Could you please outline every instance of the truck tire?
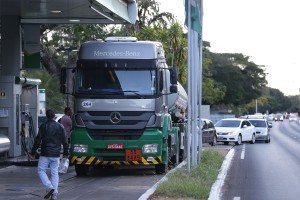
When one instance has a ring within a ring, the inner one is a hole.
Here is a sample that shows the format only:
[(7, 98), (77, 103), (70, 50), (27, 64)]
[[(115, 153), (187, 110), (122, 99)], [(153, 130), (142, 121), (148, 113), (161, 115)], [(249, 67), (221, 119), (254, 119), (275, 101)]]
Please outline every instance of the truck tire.
[(89, 171), (89, 165), (80, 165), (76, 164), (75, 167), (75, 169), (77, 176), (87, 176), (87, 175)]
[(156, 174), (162, 174), (166, 173), (168, 168), (168, 164), (156, 164), (155, 167)]
[(185, 154), (185, 150), (184, 149), (180, 149), (179, 152), (179, 163), (180, 163), (186, 158)]

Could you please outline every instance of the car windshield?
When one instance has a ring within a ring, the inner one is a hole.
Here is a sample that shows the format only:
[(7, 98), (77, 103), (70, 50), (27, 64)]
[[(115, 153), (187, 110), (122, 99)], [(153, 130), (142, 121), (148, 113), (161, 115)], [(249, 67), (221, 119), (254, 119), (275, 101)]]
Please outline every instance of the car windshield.
[(242, 121), (239, 120), (222, 120), (218, 122), (215, 124), (215, 127), (238, 127), (240, 126), (240, 122)]
[(266, 122), (261, 120), (248, 120), (256, 127), (267, 127), (266, 124)]

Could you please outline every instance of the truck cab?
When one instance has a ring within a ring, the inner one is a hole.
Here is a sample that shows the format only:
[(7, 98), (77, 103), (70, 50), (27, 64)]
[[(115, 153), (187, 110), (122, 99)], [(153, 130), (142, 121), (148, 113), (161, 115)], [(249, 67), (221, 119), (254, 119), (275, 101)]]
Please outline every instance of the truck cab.
[(176, 69), (167, 66), (162, 45), (158, 42), (140, 41), (132, 37), (112, 37), (102, 41), (92, 41), (82, 44), (79, 51), (77, 66), (72, 70), (75, 74), (73, 92), (75, 101), (74, 114), (74, 128), (71, 135), (71, 163), (75, 164), (76, 174), (85, 175), (89, 165), (155, 165), (157, 174), (165, 172), (167, 164), (172, 157), (178, 156), (179, 148), (179, 128), (173, 128), (172, 123), (176, 123), (185, 117), (185, 112), (187, 104), (187, 96), (183, 88), (177, 81)]

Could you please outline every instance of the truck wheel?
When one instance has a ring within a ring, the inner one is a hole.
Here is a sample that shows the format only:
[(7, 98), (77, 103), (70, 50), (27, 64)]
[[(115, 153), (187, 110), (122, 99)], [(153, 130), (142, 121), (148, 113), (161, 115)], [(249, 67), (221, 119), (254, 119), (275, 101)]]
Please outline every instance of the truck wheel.
[(214, 135), (213, 140), (213, 141), (209, 143), (211, 146), (215, 146), (217, 143), (217, 139), (216, 135)]
[(168, 168), (168, 164), (156, 164), (155, 167), (156, 174), (162, 174), (166, 173)]
[(177, 151), (176, 149), (176, 154), (171, 157), (171, 160), (172, 164), (176, 165), (175, 166), (179, 164), (179, 156), (180, 158), (179, 151), (180, 153), (179, 149), (180, 147), (178, 143), (176, 147)]
[(185, 153), (186, 152), (182, 149), (180, 149), (179, 152), (179, 163), (180, 163), (186, 158)]
[(76, 163), (75, 168), (75, 169), (77, 176), (87, 176), (89, 169), (89, 165), (77, 165)]

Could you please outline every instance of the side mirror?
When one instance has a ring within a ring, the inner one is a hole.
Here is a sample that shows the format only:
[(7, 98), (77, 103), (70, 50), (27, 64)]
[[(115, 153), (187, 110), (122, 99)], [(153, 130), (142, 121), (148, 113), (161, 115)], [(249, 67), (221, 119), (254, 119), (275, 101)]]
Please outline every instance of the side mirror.
[(178, 78), (178, 76), (177, 71), (175, 67), (172, 67), (169, 69), (170, 73), (170, 82), (172, 85), (177, 84)]
[(248, 126), (247, 125), (243, 125), (243, 128), (247, 128)]
[(65, 68), (61, 68), (60, 79), (60, 92), (64, 94), (66, 94), (67, 86), (66, 88), (67, 84), (67, 69)]
[(178, 92), (178, 88), (177, 85), (171, 85), (170, 88), (170, 93), (177, 93)]

